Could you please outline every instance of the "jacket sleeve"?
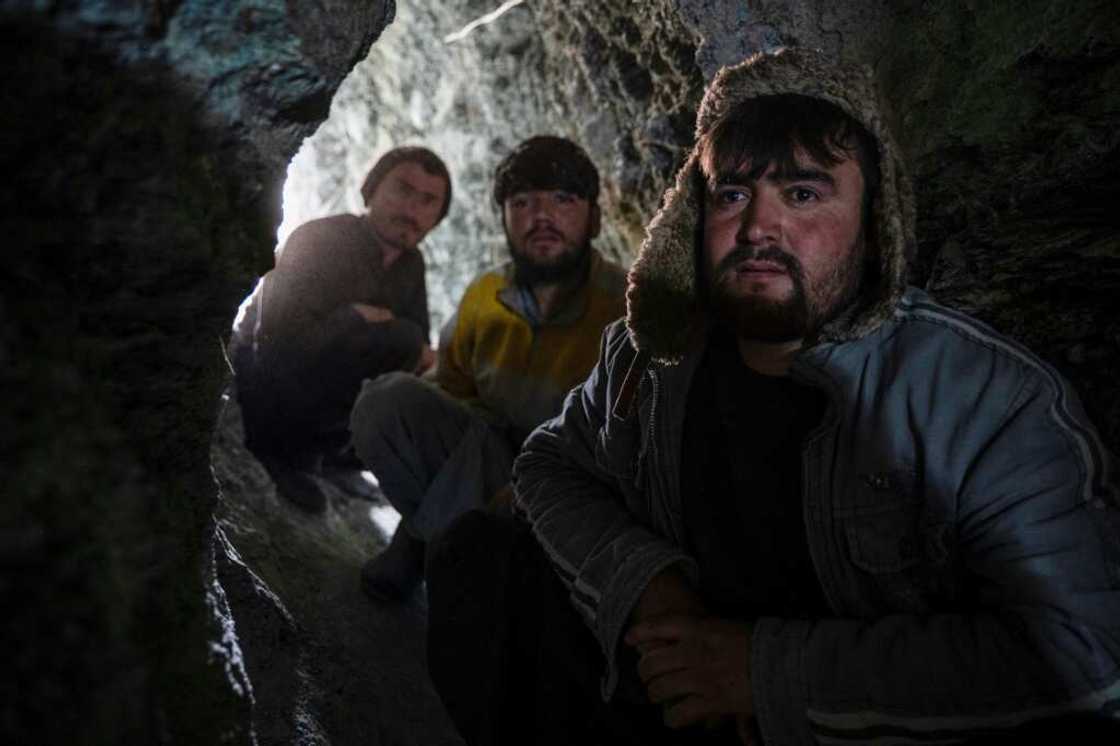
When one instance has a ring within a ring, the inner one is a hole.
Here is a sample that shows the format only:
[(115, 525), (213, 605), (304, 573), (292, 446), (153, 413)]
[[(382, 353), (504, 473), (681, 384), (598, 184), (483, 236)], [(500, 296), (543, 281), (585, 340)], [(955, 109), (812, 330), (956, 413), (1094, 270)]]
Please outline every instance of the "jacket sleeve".
[(351, 335), (365, 327), (363, 317), (347, 305), (340, 304), (339, 298), (345, 296), (350, 268), (350, 248), (340, 227), (329, 220), (318, 220), (303, 224), (292, 232), (277, 259), (275, 268), (266, 275), (262, 309), (269, 327), (302, 340), (316, 349), (338, 337)]
[(604, 698), (609, 697), (618, 682), (617, 645), (638, 599), (654, 575), (678, 562), (687, 575), (696, 576), (694, 561), (642, 522), (636, 504), (628, 504), (627, 494), (639, 504), (646, 498), (643, 491), (624, 486), (627, 480), (615, 466), (639, 461), (639, 438), (618, 438), (622, 444), (609, 457), (606, 453), (607, 423), (622, 380), (634, 355), (623, 322), (616, 322), (603, 333), (599, 361), (584, 383), (569, 392), (560, 415), (537, 428), (526, 441), (514, 467), (515, 507), (526, 516), (536, 537), (570, 594), (570, 599), (595, 634), (605, 657)]
[(987, 441), (976, 444), (965, 476), (956, 490), (955, 526), (959, 571), (968, 590), (959, 611), (924, 615), (897, 614), (876, 619), (799, 620), (764, 618), (756, 624), (752, 645), (752, 679), (756, 710), (767, 744), (866, 743), (883, 738), (892, 743), (947, 742), (982, 736), (1048, 717), (1090, 711), (1116, 719), (1120, 706), (1120, 534), (1115, 485), (1107, 475), (1107, 456), (1071, 390), (1052, 373), (1025, 386)]
[(418, 325), (426, 342), (430, 344), (430, 321), (425, 271), (425, 264), (422, 256), (417, 249), (418, 276), (413, 292), (408, 300), (402, 316)]

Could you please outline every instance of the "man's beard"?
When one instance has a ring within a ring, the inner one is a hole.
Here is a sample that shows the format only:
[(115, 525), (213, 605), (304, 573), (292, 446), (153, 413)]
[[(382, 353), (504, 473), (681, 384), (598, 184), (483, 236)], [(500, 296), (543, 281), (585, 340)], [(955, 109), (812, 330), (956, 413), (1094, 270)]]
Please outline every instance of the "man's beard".
[[(724, 323), (741, 339), (765, 342), (785, 342), (801, 339), (815, 332), (849, 306), (857, 296), (862, 278), (864, 259), (863, 235), (848, 249), (847, 256), (828, 273), (817, 286), (809, 288), (802, 265), (795, 257), (774, 246), (760, 248), (738, 246), (721, 260), (708, 279), (708, 297), (716, 318)], [(783, 265), (791, 281), (792, 291), (786, 299), (773, 300), (755, 295), (738, 295), (730, 289), (722, 278), (733, 277), (738, 265), (747, 260), (771, 261)]]
[(384, 226), (374, 221), (374, 231), (383, 242), (393, 248), (403, 252), (415, 249), (418, 241), (403, 237), (401, 233), (402, 229), (407, 229), (411, 231), (410, 236), (421, 235), (421, 227), (405, 213), (397, 215), (390, 215)]
[(568, 248), (560, 254), (545, 261), (537, 260), (523, 253), (509, 241), (509, 247), (514, 266), (514, 278), (518, 284), (531, 286), (541, 284), (560, 284), (573, 279), (583, 274), (590, 259), (590, 240), (585, 240), (582, 245)]

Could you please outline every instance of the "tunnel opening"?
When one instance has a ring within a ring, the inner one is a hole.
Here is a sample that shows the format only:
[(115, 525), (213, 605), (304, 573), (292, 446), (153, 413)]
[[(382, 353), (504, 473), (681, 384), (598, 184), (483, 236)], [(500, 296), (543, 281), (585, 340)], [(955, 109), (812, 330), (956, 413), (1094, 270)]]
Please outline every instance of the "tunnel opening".
[(413, 144), (430, 148), (448, 164), (454, 193), (449, 215), (423, 240), (433, 337), (450, 316), (467, 283), (481, 270), (506, 258), (505, 238), (489, 193), (494, 165), (517, 142), (534, 133), (574, 129), (571, 124), (557, 121), (548, 109), (541, 70), (547, 55), (531, 10), (520, 1), (503, 3), (485, 12), (486, 3), (468, 3), (436, 12), (419, 4), (399, 4), (394, 21), (337, 89), (328, 117), (291, 160), (283, 193), (283, 220), (277, 232), (280, 246), (295, 227), (312, 219), (342, 212), (360, 214), (365, 210), (358, 190), (366, 173), (380, 155), (394, 147)]

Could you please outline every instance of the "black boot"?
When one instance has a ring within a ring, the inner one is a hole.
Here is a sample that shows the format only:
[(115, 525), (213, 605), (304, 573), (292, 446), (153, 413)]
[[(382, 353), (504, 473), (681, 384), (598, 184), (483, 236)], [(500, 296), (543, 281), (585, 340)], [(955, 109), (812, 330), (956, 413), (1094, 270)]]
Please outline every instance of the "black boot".
[(261, 461), (272, 479), (279, 495), (307, 512), (318, 513), (324, 511), (326, 504), (326, 498), (321, 488), (310, 473), (293, 467), (279, 460), (270, 459)]
[(375, 600), (384, 601), (399, 601), (408, 598), (424, 578), (424, 564), (426, 545), (424, 541), (412, 535), (402, 522), (394, 534), (389, 546), (380, 554), (364, 563), (361, 569), (361, 586), (365, 593)]

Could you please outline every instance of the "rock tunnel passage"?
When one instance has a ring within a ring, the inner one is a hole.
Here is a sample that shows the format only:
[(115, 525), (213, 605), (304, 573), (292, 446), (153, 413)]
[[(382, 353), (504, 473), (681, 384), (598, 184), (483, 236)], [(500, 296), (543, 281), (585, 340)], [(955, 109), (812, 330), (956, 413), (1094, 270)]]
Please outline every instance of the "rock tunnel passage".
[[(6, 179), (0, 189), (10, 244), (3, 272), (0, 379), (6, 392), (0, 412), (8, 477), (1, 507), (4, 639), (13, 653), (3, 688), (0, 740), (12, 743), (71, 743), (76, 732), (92, 743), (268, 743), (275, 723), (286, 723), (307, 742), (359, 743), (383, 725), (336, 712), (305, 678), (316, 657), (297, 652), (304, 639), (267, 605), (232, 614), (220, 599), (252, 578), (226, 561), (213, 516), (221, 508), (210, 461), (226, 374), (218, 343), (255, 278), (271, 265), (286, 169), (304, 140), (315, 133), (344, 77), (368, 54), (388, 53), (379, 35), (410, 17), (436, 40), (496, 8), (499, 0), (394, 3), (389, 1), (112, 3), (80, 0), (64, 4), (10, 3), (0, 13), (8, 51), (0, 63), (9, 103), (4, 109)], [(690, 135), (700, 90), (717, 65), (776, 42), (813, 46), (874, 62), (899, 118), (920, 201), (918, 284), (1022, 340), (1070, 378), (1114, 453), (1120, 450), (1120, 320), (1114, 300), (1120, 287), (1120, 242), (1117, 229), (1120, 33), (1109, 2), (992, 4), (705, 0), (529, 0), (453, 45), (402, 42), (390, 55), (400, 66), (374, 68), (393, 97), (381, 101), (380, 116), (399, 118), (394, 137), (423, 141), (454, 155), (455, 210), (431, 259), (449, 269), (429, 280), (451, 299), (462, 281), (503, 248), (488, 202), (487, 175), (503, 147), (544, 129), (582, 141), (603, 171), (610, 250), (632, 252)], [(270, 680), (242, 655), (260, 635), (276, 652), (265, 662), (299, 674)], [(353, 189), (315, 185), (327, 212), (350, 208), (330, 200)]]

